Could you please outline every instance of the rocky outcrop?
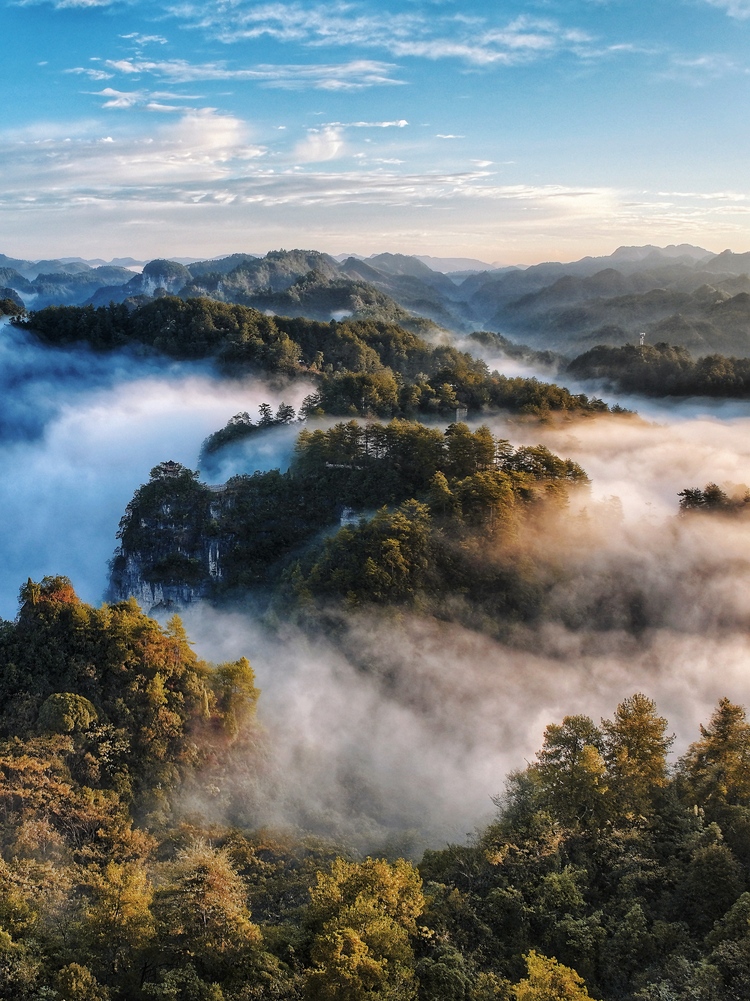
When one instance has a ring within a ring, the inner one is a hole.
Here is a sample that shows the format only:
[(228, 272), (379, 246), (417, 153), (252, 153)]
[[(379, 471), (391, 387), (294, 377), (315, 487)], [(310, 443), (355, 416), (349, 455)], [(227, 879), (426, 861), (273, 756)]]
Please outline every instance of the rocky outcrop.
[(229, 540), (222, 538), (220, 525), (224, 518), (226, 506), (232, 503), (231, 492), (222, 487), (210, 487), (198, 481), (197, 474), (170, 460), (152, 469), (150, 482), (139, 488), (121, 520), (119, 535), (121, 542), (111, 562), (109, 597), (114, 602), (134, 597), (146, 611), (182, 607), (209, 597), (223, 576), (222, 557)]

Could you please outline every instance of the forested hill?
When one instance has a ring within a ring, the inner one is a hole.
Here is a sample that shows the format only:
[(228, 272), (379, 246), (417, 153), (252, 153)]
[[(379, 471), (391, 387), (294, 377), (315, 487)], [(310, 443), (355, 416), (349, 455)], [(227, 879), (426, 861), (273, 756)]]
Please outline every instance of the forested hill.
[(750, 728), (743, 708), (723, 698), (677, 765), (669, 768), (670, 725), (646, 694), (627, 697), (600, 724), (581, 714), (547, 726), (542, 747), (528, 767), (510, 775), (494, 822), (467, 843), (427, 852), (420, 861), (393, 857), (361, 858), (343, 846), (295, 831), (258, 829), (253, 790), (263, 779), (266, 746), (255, 713), (264, 704), (246, 659), (214, 667), (197, 659), (177, 618), (164, 630), (129, 601), (96, 609), (79, 601), (66, 577), (24, 584), (18, 619), (0, 625), (0, 995), (20, 1001), (582, 1001), (745, 1001), (750, 986)]
[(612, 347), (600, 345), (575, 358), (562, 372), (576, 379), (591, 379), (607, 385), (614, 392), (636, 393), (654, 397), (675, 396), (700, 396), (741, 399), (750, 397), (750, 359), (729, 357), (713, 354), (695, 360), (685, 348), (665, 343), (658, 343), (654, 345)]
[(311, 378), (320, 385), (315, 407), (332, 414), (373, 414), (380, 416), (453, 413), (461, 407), (473, 412), (491, 407), (540, 417), (554, 413), (584, 415), (605, 412), (609, 409), (601, 400), (573, 394), (562, 387), (532, 379), (508, 378), (489, 370), (484, 362), (447, 345), (434, 345), (395, 324), (373, 321), (321, 321), (267, 315), (251, 308), (199, 298), (185, 300), (166, 296), (132, 310), (123, 304), (104, 307), (48, 307), (15, 322), (51, 346), (85, 343), (99, 351), (127, 347), (152, 350), (180, 359), (212, 358), (226, 373), (237, 374), (247, 370)]
[[(146, 608), (209, 598), (222, 603), (258, 589), (291, 614), (321, 604), (435, 605), (454, 602), (458, 592), (501, 622), (509, 616), (531, 614), (535, 598), (534, 571), (527, 565), (516, 566), (510, 555), (495, 568), (477, 568), (476, 547), (491, 538), (508, 540), (551, 508), (564, 506), (569, 491), (588, 482), (584, 469), (571, 460), (558, 457), (542, 446), (512, 447), (483, 426), (472, 432), (465, 423), (453, 423), (444, 431), (404, 420), (362, 424), (353, 420), (325, 430), (300, 431), (290, 472), (273, 471), (233, 477), (220, 489), (203, 486), (196, 473), (170, 461), (152, 469), (150, 481), (137, 490), (120, 523), (120, 546), (112, 563), (111, 594), (120, 599), (134, 594)], [(351, 524), (340, 527), (343, 509), (349, 509)]]

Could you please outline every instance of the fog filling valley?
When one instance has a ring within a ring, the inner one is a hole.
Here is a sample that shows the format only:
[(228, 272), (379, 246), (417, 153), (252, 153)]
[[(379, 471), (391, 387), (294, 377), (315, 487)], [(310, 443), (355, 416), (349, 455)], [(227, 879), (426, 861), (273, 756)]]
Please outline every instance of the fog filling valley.
[[(593, 482), (573, 500), (569, 510), (536, 527), (521, 545), (565, 571), (548, 588), (553, 616), (535, 630), (518, 624), (501, 640), (467, 628), (413, 616), (351, 615), (337, 640), (311, 639), (284, 625), (274, 634), (246, 614), (197, 606), (182, 616), (198, 654), (215, 662), (246, 655), (255, 668), (261, 693), (259, 716), (267, 734), (268, 758), (260, 774), (238, 766), (236, 781), (247, 785), (248, 810), (255, 825), (292, 824), (339, 836), (368, 849), (411, 830), (418, 845), (461, 839), (490, 816), (508, 770), (522, 768), (540, 746), (545, 725), (572, 713), (609, 717), (620, 700), (638, 690), (653, 698), (677, 735), (675, 754), (687, 747), (721, 695), (750, 706), (750, 523), (745, 519), (676, 518), (680, 489), (747, 482), (750, 465), (750, 411), (748, 406), (694, 401), (672, 406), (638, 402), (641, 417), (590, 419), (547, 428), (489, 420), (492, 431), (518, 444), (540, 443), (581, 463)], [(0, 615), (16, 615), (18, 587), (28, 578), (67, 574), (83, 600), (100, 603), (124, 507), (156, 463), (171, 458), (195, 469), (201, 441), (239, 411), (257, 412), (259, 402), (300, 404), (310, 385), (272, 386), (260, 380), (222, 381), (209, 367), (40, 347), (19, 330), (0, 327), (2, 483), (0, 487)], [(217, 481), (235, 472), (286, 464), (297, 429), (279, 428), (263, 435), (221, 466)], [(186, 807), (221, 811), (208, 797), (198, 797)]]
[[(170, 458), (195, 470), (202, 440), (238, 411), (255, 411), (264, 400), (275, 406), (283, 400), (297, 407), (312, 387), (302, 381), (286, 386), (257, 379), (234, 381), (220, 378), (205, 364), (146, 359), (125, 352), (98, 354), (85, 349), (46, 349), (28, 335), (7, 324), (0, 325), (0, 461), (3, 473), (0, 483), (0, 616), (7, 619), (16, 616), (18, 587), (29, 577), (39, 581), (44, 575), (64, 574), (72, 579), (80, 597), (97, 605), (102, 599), (108, 578), (108, 562), (115, 549), (118, 524), (136, 488), (148, 480), (151, 467)], [(277, 445), (270, 452), (262, 435), (248, 461), (258, 469), (277, 466)], [(241, 470), (236, 461), (218, 466), (219, 481)], [(291, 452), (292, 429), (285, 431)]]

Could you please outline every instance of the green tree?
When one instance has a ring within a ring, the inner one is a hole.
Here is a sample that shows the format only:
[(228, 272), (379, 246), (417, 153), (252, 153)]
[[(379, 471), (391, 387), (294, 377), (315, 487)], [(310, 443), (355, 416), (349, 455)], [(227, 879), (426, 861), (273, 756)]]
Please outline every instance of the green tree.
[(71, 693), (55, 693), (47, 698), (40, 708), (38, 724), (43, 733), (68, 733), (87, 729), (99, 719), (96, 709), (90, 701), (82, 696)]
[(67, 965), (60, 970), (56, 979), (56, 985), (60, 995), (66, 1001), (108, 1001), (110, 994), (107, 988), (99, 983), (87, 967), (75, 962)]
[(249, 661), (244, 657), (234, 662), (226, 662), (216, 666), (212, 679), (212, 686), (216, 694), (218, 707), (224, 727), (231, 736), (236, 736), (242, 727), (255, 713), (260, 692), (255, 685), (255, 676)]
[(746, 805), (750, 800), (750, 728), (744, 708), (723, 697), (719, 702), (707, 726), (700, 725), (701, 739), (691, 744), (680, 763), (680, 771), (686, 780), (689, 792), (697, 804), (704, 807)]
[(636, 693), (619, 704), (612, 720), (602, 720), (602, 729), (605, 735), (604, 756), (616, 813), (623, 818), (633, 819), (651, 814), (656, 794), (667, 785), (667, 754), (675, 737), (667, 735), (668, 721), (657, 714), (655, 703), (642, 693)]
[(603, 756), (604, 734), (587, 715), (566, 716), (561, 724), (550, 724), (545, 730), (543, 747), (537, 755), (536, 770), (541, 780), (542, 795), (553, 812), (563, 823), (597, 827), (606, 817), (608, 788), (607, 771)]

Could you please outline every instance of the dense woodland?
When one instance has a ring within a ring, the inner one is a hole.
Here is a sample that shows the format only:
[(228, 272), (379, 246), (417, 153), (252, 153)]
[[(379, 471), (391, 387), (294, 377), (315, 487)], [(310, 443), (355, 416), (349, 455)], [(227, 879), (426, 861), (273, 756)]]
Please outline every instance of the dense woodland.
[[(645, 694), (628, 697), (603, 721), (572, 715), (548, 726), (532, 763), (496, 783), (497, 818), (471, 839), (406, 860), (373, 845), (374, 859), (305, 831), (260, 829), (253, 793), (272, 752), (262, 722), (263, 699), (247, 659), (212, 666), (196, 657), (177, 616), (164, 628), (117, 592), (134, 563), (148, 585), (180, 586), (220, 603), (262, 602), (267, 627), (280, 620), (332, 634), (349, 611), (363, 609), (387, 623), (408, 611), (464, 623), (490, 634), (547, 617), (547, 594), (567, 587), (585, 514), (570, 515), (569, 501), (589, 483), (583, 468), (539, 445), (515, 448), (483, 426), (472, 431), (455, 412), (501, 409), (537, 417), (606, 412), (605, 404), (535, 380), (504, 378), (469, 355), (382, 321), (323, 322), (268, 316), (246, 306), (165, 296), (139, 307), (52, 307), (19, 321), (49, 345), (86, 344), (98, 351), (124, 348), (216, 361), (226, 372), (261, 371), (318, 383), (300, 411), (263, 406), (257, 423), (242, 412), (203, 443), (203, 463), (249, 437), (309, 416), (335, 414), (349, 418), (329, 427), (300, 429), (290, 469), (235, 477), (218, 490), (204, 486), (196, 472), (171, 461), (156, 466), (126, 509), (112, 566), (112, 602), (96, 609), (81, 602), (64, 576), (22, 585), (16, 621), (0, 623), (0, 996), (26, 1001), (569, 1001), (739, 1001), (750, 996), (750, 727), (744, 709), (723, 698), (680, 760), (670, 760), (671, 726)], [(737, 517), (748, 512), (748, 496), (709, 484), (680, 493), (680, 519)], [(643, 629), (643, 610), (618, 580), (626, 613), (613, 612), (601, 590), (585, 614), (590, 628)], [(412, 419), (423, 414), (443, 416), (443, 428), (429, 427)], [(549, 546), (557, 524), (569, 550)]]
[(655, 397), (676, 396), (700, 396), (724, 398), (747, 398), (750, 394), (750, 359), (728, 357), (714, 353), (695, 360), (685, 348), (661, 342), (654, 345), (611, 347), (600, 345), (575, 358), (565, 369), (567, 375), (580, 379), (594, 379), (609, 386), (612, 391), (634, 393)]
[(293, 377), (313, 378), (319, 385), (313, 408), (336, 415), (372, 414), (380, 417), (449, 414), (462, 407), (474, 411), (493, 408), (539, 417), (556, 413), (582, 415), (607, 412), (606, 403), (535, 379), (509, 378), (489, 371), (485, 363), (448, 345), (435, 345), (391, 322), (359, 320), (321, 322), (297, 317), (268, 316), (252, 308), (201, 298), (186, 299), (166, 296), (131, 310), (125, 304), (102, 307), (47, 307), (15, 322), (52, 346), (87, 344), (99, 351), (127, 347), (154, 350), (179, 359), (212, 358), (226, 373), (237, 374), (248, 370)]
[[(19, 316), (23, 314), (24, 310), (23, 305), (19, 303), (12, 289), (0, 288), (0, 316)], [(11, 292), (11, 295), (6, 294)]]
[[(150, 998), (225, 1001), (277, 998), (292, 1001), (575, 1001), (589, 997), (627, 1001), (741, 1001), (750, 991), (750, 730), (743, 708), (723, 699), (680, 761), (669, 766), (670, 727), (649, 698), (635, 693), (599, 724), (581, 715), (548, 726), (534, 762), (508, 778), (495, 821), (467, 844), (430, 851), (420, 860), (354, 857), (346, 847), (288, 832), (254, 828), (252, 798), (235, 783), (240, 760), (246, 775), (262, 770), (265, 739), (255, 711), (260, 697), (247, 660), (213, 666), (197, 660), (176, 617), (163, 629), (130, 601), (96, 609), (80, 602), (65, 577), (24, 584), (18, 618), (0, 628), (0, 981), (3, 996), (25, 1001), (145, 1001)], [(206, 787), (223, 797), (225, 825), (183, 810), (184, 793)]]
[[(573, 461), (556, 456), (543, 446), (512, 447), (483, 426), (472, 432), (465, 423), (451, 423), (445, 431), (406, 420), (364, 423), (353, 420), (322, 430), (300, 430), (290, 471), (233, 476), (219, 493), (200, 482), (197, 473), (173, 463), (160, 464), (134, 496), (120, 524), (121, 546), (112, 563), (113, 595), (123, 593), (134, 560), (148, 584), (183, 585), (199, 589), (201, 595), (226, 602), (250, 591), (289, 614), (312, 615), (319, 605), (393, 604), (437, 608), (461, 597), (468, 611), (504, 622), (509, 617), (534, 615), (544, 574), (531, 560), (518, 560), (514, 539), (552, 511), (563, 508), (569, 493), (589, 482), (584, 470)], [(221, 575), (211, 578), (208, 558), (213, 544), (221, 553)], [(495, 539), (502, 554), (496, 561), (479, 557), (489, 539)], [(354, 512), (354, 524), (339, 527), (343, 507)]]

